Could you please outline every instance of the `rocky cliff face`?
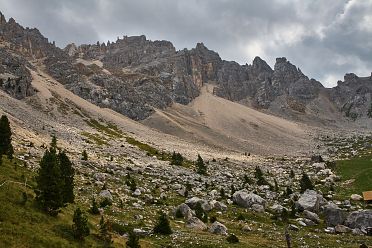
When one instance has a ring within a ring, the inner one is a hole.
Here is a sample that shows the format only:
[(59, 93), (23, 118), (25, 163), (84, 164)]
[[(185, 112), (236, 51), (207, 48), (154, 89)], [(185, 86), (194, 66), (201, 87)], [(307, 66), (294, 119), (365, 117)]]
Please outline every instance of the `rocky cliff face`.
[[(177, 51), (170, 41), (151, 41), (142, 36), (124, 37), (113, 42), (77, 46), (72, 43), (62, 50), (51, 43), (36, 29), (23, 28), (11, 18), (8, 22), (0, 13), (0, 42), (6, 47), (2, 51), (1, 58), (10, 57), (4, 53), (8, 51), (25, 60), (42, 59), (47, 72), (73, 92), (97, 105), (110, 108), (136, 120), (145, 119), (153, 113), (155, 108), (163, 109), (174, 103), (188, 104), (199, 95), (201, 87), (208, 82), (215, 85), (214, 94), (232, 101), (242, 102), (259, 109), (268, 109), (278, 115), (277, 109), (284, 109), (288, 112), (312, 114), (311, 108), (321, 112), (322, 107), (317, 100), (322, 92), (326, 92), (327, 102), (336, 106), (346, 117), (355, 118), (366, 116), (367, 110), (371, 103), (371, 78), (359, 78), (353, 74), (347, 74), (344, 82), (339, 82), (338, 86), (332, 89), (326, 89), (317, 81), (306, 76), (285, 58), (278, 58), (273, 69), (262, 58), (256, 57), (250, 65), (240, 65), (235, 62), (222, 60), (216, 52), (210, 50), (202, 43), (198, 43), (194, 49)], [(33, 93), (29, 86), (31, 78), (27, 73), (27, 69), (23, 65), (22, 73), (10, 78), (13, 82), (2, 85), (2, 88), (19, 99)], [(19, 65), (19, 59), (11, 60)], [(2, 71), (10, 70), (3, 66)]]
[(370, 77), (359, 77), (353, 73), (349, 73), (344, 76), (344, 81), (339, 81), (337, 86), (330, 91), (331, 99), (333, 100), (344, 115), (352, 119), (355, 119), (368, 116), (368, 117), (372, 118), (372, 72)]

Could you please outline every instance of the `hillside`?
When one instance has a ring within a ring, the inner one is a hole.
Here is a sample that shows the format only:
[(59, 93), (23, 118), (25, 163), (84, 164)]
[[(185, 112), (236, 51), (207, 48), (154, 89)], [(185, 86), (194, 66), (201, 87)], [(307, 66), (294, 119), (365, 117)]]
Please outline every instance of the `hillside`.
[(247, 153), (271, 155), (280, 154), (305, 154), (312, 150), (310, 127), (292, 122), (281, 118), (266, 114), (245, 106), (213, 95), (213, 85), (208, 85), (201, 89), (201, 94), (190, 104), (185, 106), (179, 104), (175, 104), (171, 107), (164, 110), (157, 110), (157, 112), (142, 122), (142, 123), (166, 133), (182, 138), (191, 142), (197, 140), (212, 146), (230, 150), (236, 150)]
[[(0, 115), (9, 119), (12, 136), (11, 143), (14, 148), (14, 159), (2, 156), (0, 174), (0, 247), (103, 247), (103, 239), (99, 234), (99, 223), (102, 216), (112, 224), (108, 231), (112, 236), (112, 247), (124, 247), (131, 230), (138, 236), (142, 247), (286, 247), (285, 231), (290, 235), (293, 247), (355, 247), (363, 243), (370, 245), (372, 241), (367, 229), (372, 225), (371, 205), (360, 200), (362, 192), (370, 189), (372, 143), (371, 120), (367, 114), (371, 106), (371, 77), (359, 77), (350, 73), (335, 88), (327, 89), (319, 82), (306, 76), (285, 58), (278, 58), (273, 70), (265, 61), (257, 57), (250, 66), (222, 60), (217, 53), (198, 43), (194, 49), (177, 51), (170, 41), (148, 41), (145, 36), (123, 37), (114, 42), (77, 46), (72, 44), (62, 49), (46, 38), (36, 29), (24, 28), (11, 17), (8, 21), (0, 12)], [(52, 135), (56, 137), (58, 150), (64, 150), (73, 163), (75, 201), (62, 207), (57, 217), (52, 217), (38, 205), (35, 197), (36, 179), (43, 155), (50, 144)], [(91, 234), (84, 241), (77, 242), (72, 235), (72, 216), (78, 206), (87, 214)], [(169, 235), (159, 235), (153, 230), (160, 212), (164, 212), (173, 232)], [(89, 213), (93, 197), (99, 204), (99, 214)], [(234, 234), (239, 242), (231, 244)]]

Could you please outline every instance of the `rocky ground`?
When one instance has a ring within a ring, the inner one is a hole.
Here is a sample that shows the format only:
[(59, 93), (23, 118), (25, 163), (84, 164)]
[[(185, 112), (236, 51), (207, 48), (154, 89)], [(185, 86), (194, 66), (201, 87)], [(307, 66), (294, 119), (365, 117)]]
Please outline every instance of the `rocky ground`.
[[(191, 161), (196, 160), (196, 155), (201, 147), (193, 144), (172, 146), (176, 141), (164, 137), (163, 146), (152, 145), (159, 140), (153, 139), (146, 143), (146, 137), (138, 134), (145, 129), (135, 122), (127, 122), (127, 127), (107, 113), (101, 115), (97, 107), (77, 101), (65, 94), (61, 97), (58, 84), (47, 78), (32, 82), (38, 91), (35, 97), (28, 98), (26, 103), (2, 95), (1, 110), (10, 117), (14, 135), (13, 141), (18, 159), (25, 161), (29, 170), (37, 171), (39, 160), (53, 133), (58, 137), (60, 147), (67, 150), (74, 163), (77, 172), (75, 177), (77, 202), (88, 209), (94, 196), (102, 203), (105, 199), (111, 204), (100, 209), (101, 213), (126, 230), (131, 226), (151, 247), (171, 244), (175, 247), (230, 247), (225, 239), (226, 235), (233, 233), (239, 237), (241, 247), (255, 247), (265, 245), (269, 247), (285, 247), (284, 230), (288, 227), (293, 243), (299, 247), (353, 247), (362, 242), (369, 244), (371, 240), (367, 235), (367, 227), (372, 226), (372, 212), (361, 200), (360, 191), (345, 198), (339, 198), (336, 193), (340, 178), (335, 172), (333, 161), (337, 159), (359, 156), (371, 156), (371, 134), (324, 130), (318, 132), (314, 140), (319, 146), (313, 152), (323, 155), (324, 161), (319, 157), (299, 156), (262, 156), (251, 154), (239, 154), (230, 152), (223, 154), (211, 148), (200, 150), (208, 169), (207, 175), (200, 175), (195, 172), (195, 166)], [(152, 234), (152, 230), (159, 210), (166, 211), (171, 219), (174, 234), (165, 239)], [(303, 172), (307, 173), (315, 184), (316, 191), (310, 190), (300, 193), (299, 182)], [(167, 154), (175, 150), (182, 153), (187, 160), (183, 166), (171, 165)], [(256, 167), (260, 167), (270, 185), (258, 185), (254, 173)], [(204, 222), (195, 216), (198, 202), (210, 219)], [(298, 212), (290, 218), (287, 226), (285, 214), (292, 212), (292, 201)], [(88, 152), (88, 161), (81, 160), (81, 154), (84, 149)], [(117, 232), (117, 239), (125, 239), (126, 232)], [(114, 118), (108, 120), (104, 117)]]

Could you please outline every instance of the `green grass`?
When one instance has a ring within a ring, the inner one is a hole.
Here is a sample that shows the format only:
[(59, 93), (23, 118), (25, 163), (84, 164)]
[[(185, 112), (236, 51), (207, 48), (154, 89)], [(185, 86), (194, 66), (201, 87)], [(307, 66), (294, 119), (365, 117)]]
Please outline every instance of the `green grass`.
[(98, 121), (94, 119), (90, 119), (88, 120), (84, 120), (89, 126), (95, 129), (100, 132), (102, 132), (111, 137), (112, 138), (122, 138), (123, 136), (122, 132), (121, 131), (118, 127), (111, 123), (105, 125)]
[(94, 142), (95, 143), (99, 146), (106, 145), (108, 145), (108, 143), (104, 138), (97, 134), (93, 134), (88, 132), (83, 132), (80, 134), (84, 136), (89, 140), (86, 140), (90, 143)]
[[(337, 197), (341, 199), (349, 199), (350, 195), (354, 193), (360, 194), (364, 191), (372, 190), (372, 155), (369, 156), (361, 157), (345, 160), (341, 160), (337, 161), (336, 166), (336, 171), (337, 175), (341, 176), (342, 185), (337, 188)], [(352, 179), (354, 181), (348, 181)]]
[[(125, 136), (127, 143), (136, 146), (140, 149), (146, 152), (148, 156), (155, 156), (158, 158), (157, 159), (165, 161), (171, 161), (172, 154), (164, 151), (161, 152), (155, 148), (147, 144), (141, 142), (131, 137), (127, 136), (126, 138)], [(191, 161), (184, 158), (182, 165), (184, 167), (190, 168), (192, 167), (194, 163)]]
[[(99, 220), (90, 221), (89, 225), (91, 230), (92, 235), (87, 237), (83, 244), (74, 240), (71, 229), (73, 212), (77, 205), (73, 204), (63, 208), (61, 213), (56, 217), (49, 216), (39, 209), (34, 199), (35, 195), (33, 189), (36, 185), (34, 180), (35, 174), (23, 167), (19, 161), (9, 161), (4, 159), (3, 165), (0, 166), (0, 201), (0, 247), (81, 247), (99, 247), (101, 243), (97, 236), (98, 231), (95, 227)], [(27, 195), (28, 200), (25, 205), (22, 204), (22, 194), (24, 191)]]

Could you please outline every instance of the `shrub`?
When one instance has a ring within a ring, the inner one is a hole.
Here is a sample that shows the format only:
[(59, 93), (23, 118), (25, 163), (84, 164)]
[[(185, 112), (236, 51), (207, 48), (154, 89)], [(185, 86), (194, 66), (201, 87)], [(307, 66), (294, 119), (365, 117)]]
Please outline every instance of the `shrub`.
[(133, 230), (129, 232), (128, 239), (126, 243), (126, 247), (131, 248), (140, 248), (139, 239), (139, 238), (133, 231)]
[(300, 181), (300, 189), (301, 193), (305, 192), (308, 189), (312, 190), (313, 188), (314, 190), (314, 186), (309, 177), (306, 173), (303, 173), (302, 177)]
[(81, 208), (77, 208), (74, 213), (73, 220), (74, 223), (72, 227), (74, 235), (75, 238), (81, 240), (82, 240), (91, 233), (90, 232), (88, 225), (88, 222), (86, 217), (80, 209)]
[(226, 239), (228, 243), (239, 243), (239, 240), (237, 236), (233, 234), (230, 234)]
[(164, 212), (160, 212), (157, 223), (156, 224), (154, 227), (153, 231), (155, 234), (168, 235), (172, 234), (172, 232), (171, 228), (170, 223), (167, 216)]

